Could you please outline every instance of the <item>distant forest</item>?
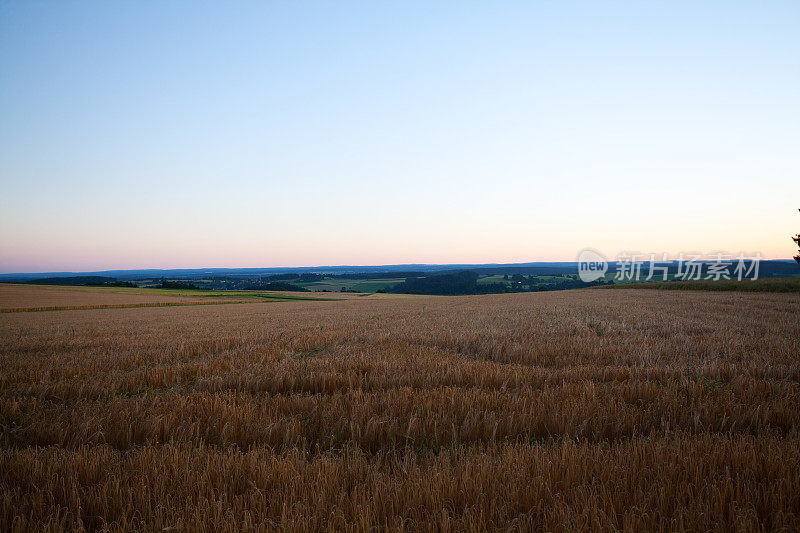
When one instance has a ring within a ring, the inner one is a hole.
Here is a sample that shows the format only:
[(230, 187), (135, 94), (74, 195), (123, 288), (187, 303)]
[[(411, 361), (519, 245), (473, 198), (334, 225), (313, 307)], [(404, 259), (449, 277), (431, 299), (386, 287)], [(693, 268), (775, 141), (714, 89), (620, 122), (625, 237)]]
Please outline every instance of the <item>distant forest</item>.
[[(62, 285), (108, 287), (134, 287), (181, 290), (251, 290), (305, 292), (375, 292), (409, 294), (460, 295), (566, 290), (614, 284), (612, 277), (619, 266), (610, 262), (608, 276), (587, 284), (578, 278), (576, 264), (510, 265), (481, 266), (448, 270), (397, 270), (354, 272), (288, 272), (261, 274), (253, 273), (216, 275), (212, 272), (198, 272), (172, 277), (160, 276), (120, 279), (111, 276), (89, 275), (52, 276), (39, 278), (11, 279), (7, 276), (0, 277), (2, 281), (49, 285)], [(800, 276), (800, 269), (794, 261), (761, 261), (759, 267), (759, 279)], [(672, 277), (677, 271), (677, 263), (672, 262), (667, 269)], [(708, 264), (701, 265), (701, 274), (707, 273)]]

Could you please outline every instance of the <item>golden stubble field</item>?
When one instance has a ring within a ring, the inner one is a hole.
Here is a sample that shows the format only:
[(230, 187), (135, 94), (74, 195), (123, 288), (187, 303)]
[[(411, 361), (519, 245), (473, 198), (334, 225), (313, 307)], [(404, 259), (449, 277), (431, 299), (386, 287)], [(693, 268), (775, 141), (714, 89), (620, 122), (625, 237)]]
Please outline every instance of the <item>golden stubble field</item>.
[(138, 292), (134, 290), (101, 288), (11, 284), (0, 284), (0, 313), (39, 310), (63, 310), (71, 308), (108, 307), (158, 306), (230, 302), (230, 299), (189, 296), (179, 296), (167, 294), (158, 294), (158, 291)]
[[(796, 294), (593, 290), (464, 297), (355, 297), (348, 300), (0, 313), (0, 530), (76, 529), (214, 531), (249, 529), (332, 530), (580, 529), (797, 530), (800, 526), (800, 358), (798, 354), (800, 299)], [(41, 307), (31, 292), (23, 307)]]

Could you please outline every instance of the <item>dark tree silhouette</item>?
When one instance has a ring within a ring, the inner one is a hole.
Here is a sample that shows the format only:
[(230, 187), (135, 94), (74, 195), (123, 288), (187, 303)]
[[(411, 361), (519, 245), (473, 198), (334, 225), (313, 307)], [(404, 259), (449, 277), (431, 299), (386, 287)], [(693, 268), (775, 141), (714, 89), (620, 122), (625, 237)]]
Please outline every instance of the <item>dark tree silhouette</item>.
[(795, 235), (797, 236), (792, 237), (793, 241), (795, 242), (799, 249), (798, 250), (798, 255), (794, 256), (794, 258), (800, 265), (800, 234)]

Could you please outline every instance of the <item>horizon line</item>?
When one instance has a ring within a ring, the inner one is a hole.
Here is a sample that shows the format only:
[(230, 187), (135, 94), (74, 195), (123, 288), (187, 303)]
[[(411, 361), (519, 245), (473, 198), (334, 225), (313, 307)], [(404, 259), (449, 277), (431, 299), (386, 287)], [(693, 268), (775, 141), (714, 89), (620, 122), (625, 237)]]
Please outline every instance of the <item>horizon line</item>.
[[(578, 264), (577, 258), (573, 260), (561, 260), (539, 261), (467, 263), (398, 263), (364, 264), (318, 265), (308, 266), (274, 266), (252, 267), (155, 267), (133, 268), (108, 268), (100, 270), (62, 270), (22, 271), (0, 272), (0, 276), (28, 275), (41, 274), (99, 274), (113, 272), (159, 271), (166, 272), (171, 271), (234, 270), (298, 270), (359, 268), (408, 267), (489, 266), (507, 266), (549, 264)], [(794, 258), (760, 258), (761, 261), (795, 262)], [(671, 258), (665, 262), (673, 262), (679, 260)], [(712, 260), (703, 258), (699, 261), (706, 262)], [(608, 263), (617, 263), (618, 261), (611, 259)], [(645, 260), (640, 262), (649, 262)]]

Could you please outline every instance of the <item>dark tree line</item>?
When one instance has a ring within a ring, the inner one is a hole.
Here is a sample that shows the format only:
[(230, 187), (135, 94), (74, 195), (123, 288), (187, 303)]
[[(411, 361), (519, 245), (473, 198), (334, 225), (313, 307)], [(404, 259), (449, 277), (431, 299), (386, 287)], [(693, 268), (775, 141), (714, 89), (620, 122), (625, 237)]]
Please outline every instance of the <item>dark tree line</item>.
[(166, 289), (180, 289), (182, 290), (191, 289), (195, 290), (200, 288), (193, 284), (193, 283), (181, 281), (176, 281), (162, 280), (160, 284), (157, 288)]
[(792, 238), (795, 243), (798, 247), (798, 255), (794, 256), (794, 258), (799, 265), (800, 263), (800, 234), (798, 234), (793, 237)]

